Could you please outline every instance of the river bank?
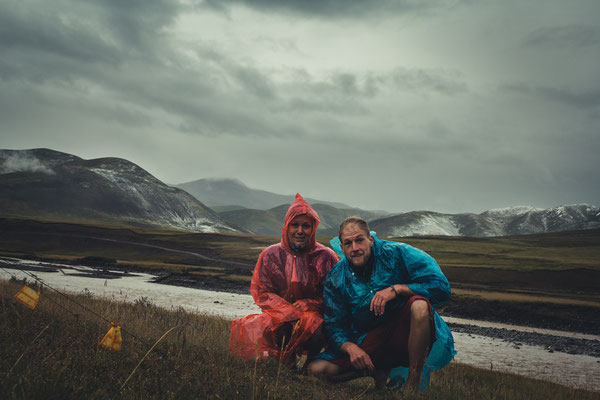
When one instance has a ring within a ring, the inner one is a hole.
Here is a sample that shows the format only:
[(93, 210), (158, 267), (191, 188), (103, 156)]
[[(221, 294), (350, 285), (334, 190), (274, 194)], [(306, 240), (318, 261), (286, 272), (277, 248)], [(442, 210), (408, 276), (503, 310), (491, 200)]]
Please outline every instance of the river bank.
[[(600, 336), (591, 338), (570, 332), (551, 334), (533, 328), (505, 325), (493, 326), (489, 323), (475, 320), (452, 321), (453, 317), (446, 317), (452, 326), (457, 351), (456, 362), (494, 371), (508, 372), (600, 392), (600, 364), (597, 353), (597, 345), (600, 341)], [(160, 276), (139, 272), (112, 270), (24, 260), (2, 258), (0, 262), (0, 278), (34, 281), (29, 274), (33, 273), (46, 284), (65, 293), (84, 293), (119, 301), (145, 303), (173, 310), (182, 309), (231, 319), (260, 312), (249, 293), (235, 293), (223, 290), (205, 290), (170, 284), (157, 284), (154, 280), (161, 280)], [(45, 298), (42, 292), (41, 302)]]
[[(518, 349), (525, 344), (542, 348), (549, 353), (558, 352), (590, 356), (600, 358), (600, 338), (593, 324), (588, 324), (586, 329), (572, 329), (575, 324), (571, 321), (560, 321), (549, 326), (547, 322), (534, 318), (535, 314), (520, 311), (519, 314), (531, 316), (525, 323), (517, 324), (506, 318), (489, 318), (490, 315), (507, 315), (511, 309), (520, 305), (505, 304), (506, 310), (497, 310), (503, 308), (495, 301), (493, 305), (495, 313), (490, 312), (491, 305), (486, 309), (479, 300), (476, 306), (463, 301), (453, 303), (439, 310), (440, 315), (450, 320), (464, 318), (473, 321), (487, 321), (506, 324), (502, 327), (486, 326), (481, 324), (448, 322), (453, 332), (475, 335), (499, 339), (511, 344), (513, 348)], [(0, 257), (0, 267), (12, 269), (23, 269), (34, 273), (49, 272), (59, 272), (74, 277), (78, 276), (108, 281), (121, 278), (135, 276), (140, 273), (147, 274), (151, 271), (117, 271), (104, 268), (59, 264), (30, 260), (22, 260)], [(151, 282), (164, 285), (240, 295), (249, 297), (249, 284), (236, 282), (209, 276), (200, 278), (181, 274), (157, 273), (148, 274)], [(583, 332), (583, 337), (569, 337), (564, 335)], [(534, 330), (536, 328), (553, 330), (550, 334)], [(534, 328), (530, 333), (523, 331), (523, 326)], [(218, 299), (214, 304), (220, 304)], [(256, 308), (255, 312), (261, 311)]]

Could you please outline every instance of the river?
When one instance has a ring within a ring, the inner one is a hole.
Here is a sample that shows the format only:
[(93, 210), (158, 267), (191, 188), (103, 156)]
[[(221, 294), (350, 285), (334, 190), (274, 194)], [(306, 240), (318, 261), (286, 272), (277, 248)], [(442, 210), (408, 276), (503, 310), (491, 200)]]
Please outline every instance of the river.
[[(168, 309), (181, 307), (189, 311), (220, 316), (231, 319), (254, 313), (260, 312), (250, 295), (205, 290), (152, 283), (153, 275), (144, 273), (124, 274), (116, 270), (112, 279), (98, 278), (91, 275), (98, 270), (87, 267), (56, 264), (25, 260), (2, 258), (0, 262), (0, 278), (8, 279), (13, 275), (19, 279), (26, 278), (30, 281), (34, 280), (20, 269), (46, 269), (52, 272), (30, 271), (48, 285), (58, 290), (78, 293), (88, 291), (95, 295), (121, 301), (131, 302), (144, 297), (157, 305)], [(519, 343), (518, 344), (492, 337), (459, 332), (454, 332), (455, 346), (458, 352), (454, 361), (477, 367), (518, 374), (571, 386), (600, 392), (600, 359), (592, 356), (559, 352), (550, 352), (543, 347)], [(519, 331), (600, 341), (600, 336), (548, 330), (487, 322), (445, 317), (447, 323), (509, 329)]]

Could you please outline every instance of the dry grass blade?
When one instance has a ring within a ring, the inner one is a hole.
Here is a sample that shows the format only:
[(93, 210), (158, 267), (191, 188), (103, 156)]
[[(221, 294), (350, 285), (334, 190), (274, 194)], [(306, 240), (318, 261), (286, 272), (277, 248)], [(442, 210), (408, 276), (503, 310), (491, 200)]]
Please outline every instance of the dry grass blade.
[(7, 376), (8, 377), (13, 370), (23, 357), (24, 355), (31, 347), (42, 334), (49, 328), (52, 323), (51, 321), (50, 323), (45, 326), (38, 334), (29, 345), (22, 353), (16, 361), (10, 370), (8, 371)]
[(130, 379), (141, 364), (157, 345), (163, 339), (172, 331), (179, 326), (175, 326), (166, 331), (153, 345), (137, 364), (120, 388), (119, 391), (122, 391), (125, 386)]

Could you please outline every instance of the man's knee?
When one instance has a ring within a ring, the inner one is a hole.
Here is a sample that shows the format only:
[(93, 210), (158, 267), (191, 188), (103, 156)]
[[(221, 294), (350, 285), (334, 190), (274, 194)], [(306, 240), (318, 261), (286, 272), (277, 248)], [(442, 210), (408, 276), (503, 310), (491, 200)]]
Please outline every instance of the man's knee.
[(411, 305), (411, 319), (414, 321), (428, 321), (430, 318), (430, 309), (428, 301), (418, 299), (414, 301)]
[(313, 376), (321, 376), (325, 377), (334, 375), (339, 372), (339, 368), (337, 365), (325, 360), (315, 360), (310, 363), (307, 367), (307, 371), (308, 375)]

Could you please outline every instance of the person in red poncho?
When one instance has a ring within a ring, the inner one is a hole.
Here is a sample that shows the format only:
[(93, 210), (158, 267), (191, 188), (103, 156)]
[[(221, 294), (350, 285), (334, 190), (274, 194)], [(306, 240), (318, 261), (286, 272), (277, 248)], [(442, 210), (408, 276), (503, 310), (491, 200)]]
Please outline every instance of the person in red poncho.
[(250, 315), (233, 320), (229, 347), (232, 354), (247, 360), (254, 358), (275, 357), (291, 365), (295, 364), (297, 354), (302, 353), (314, 354), (320, 351), (325, 342), (321, 326), (323, 322), (323, 286), (326, 275), (338, 261), (336, 252), (316, 242), (316, 231), (320, 221), (316, 212), (298, 193), (295, 200), (288, 209), (282, 229), (281, 242), (270, 246), (261, 252), (256, 265), (250, 287), (250, 291), (256, 304), (262, 309), (263, 313)]

